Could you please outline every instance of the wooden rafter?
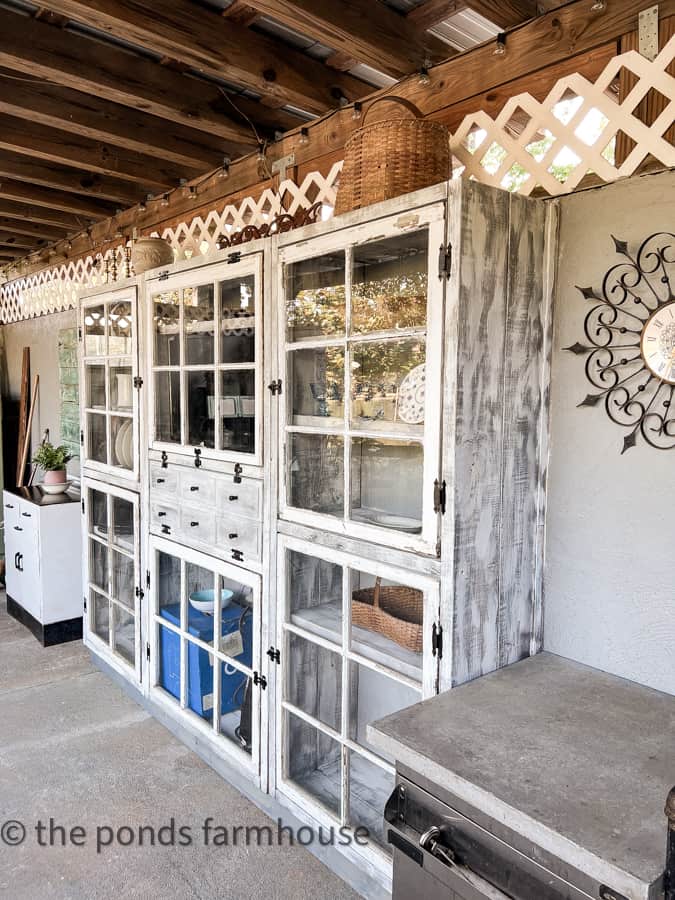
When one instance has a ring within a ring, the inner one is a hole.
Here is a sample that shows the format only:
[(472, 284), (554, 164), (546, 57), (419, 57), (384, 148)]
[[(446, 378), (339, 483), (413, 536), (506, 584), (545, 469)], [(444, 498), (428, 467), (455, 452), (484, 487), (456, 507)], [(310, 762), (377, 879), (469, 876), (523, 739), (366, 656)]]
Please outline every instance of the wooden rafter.
[(316, 113), (323, 112), (333, 107), (340, 95), (353, 99), (368, 93), (368, 85), (348, 75), (337, 75), (320, 62), (313, 60), (300, 52), (203, 8), (198, 8), (189, 0), (163, 0), (161, 7), (140, 4), (131, 0), (51, 0), (49, 8), (76, 21), (188, 65), (197, 70), (224, 78), (228, 81)]
[(536, 0), (467, 0), (466, 6), (500, 27), (505, 29), (519, 25), (536, 16), (538, 12)]
[(7, 247), (14, 247), (28, 251), (38, 248), (45, 243), (44, 240), (23, 236), (19, 236), (10, 231), (2, 230), (0, 233), (0, 246)]
[(10, 218), (33, 223), (37, 223), (60, 228), (72, 233), (82, 230), (93, 221), (90, 217), (79, 216), (59, 210), (8, 200), (0, 199), (0, 217)]
[(114, 214), (116, 210), (116, 204), (98, 200), (92, 200), (86, 197), (11, 179), (0, 177), (0, 198), (37, 205), (91, 218), (99, 219)]
[(291, 27), (336, 50), (394, 77), (399, 77), (414, 71), (428, 61), (440, 61), (451, 53), (446, 44), (417, 28), (414, 24), (376, 0), (344, 0), (339, 4), (326, 0), (249, 0), (251, 6), (287, 26)]
[(259, 15), (258, 11), (255, 9), (244, 0), (233, 0), (230, 6), (223, 10), (222, 15), (229, 20), (245, 26), (251, 25)]
[(43, 225), (9, 217), (3, 216), (0, 211), (0, 230), (9, 232), (18, 235), (34, 237), (48, 241), (56, 241), (64, 239), (67, 235), (68, 231), (67, 229)]
[(425, 0), (427, 1), (412, 9), (407, 13), (406, 18), (413, 23), (419, 28), (424, 29), (432, 28), (456, 13), (461, 11), (466, 8), (467, 4), (458, 0)]

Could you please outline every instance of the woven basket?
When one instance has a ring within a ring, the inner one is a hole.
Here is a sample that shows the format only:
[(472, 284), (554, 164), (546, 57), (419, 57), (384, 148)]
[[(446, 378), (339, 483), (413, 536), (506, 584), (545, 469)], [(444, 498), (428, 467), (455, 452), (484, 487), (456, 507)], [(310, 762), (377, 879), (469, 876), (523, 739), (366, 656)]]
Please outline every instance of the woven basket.
[[(364, 115), (363, 124), (348, 140), (345, 147), (345, 155), (336, 202), (335, 215), (357, 209), (448, 180), (451, 174), (451, 160), (448, 129), (443, 125), (425, 120), (417, 107), (406, 99), (395, 96), (385, 96), (372, 103)], [(385, 101), (396, 103), (412, 113), (413, 118), (398, 117), (366, 125), (366, 117), (376, 105)]]
[(423, 593), (419, 590), (399, 585), (381, 587), (381, 578), (377, 578), (374, 588), (356, 589), (352, 594), (352, 624), (384, 635), (409, 650), (421, 653), (423, 648)]

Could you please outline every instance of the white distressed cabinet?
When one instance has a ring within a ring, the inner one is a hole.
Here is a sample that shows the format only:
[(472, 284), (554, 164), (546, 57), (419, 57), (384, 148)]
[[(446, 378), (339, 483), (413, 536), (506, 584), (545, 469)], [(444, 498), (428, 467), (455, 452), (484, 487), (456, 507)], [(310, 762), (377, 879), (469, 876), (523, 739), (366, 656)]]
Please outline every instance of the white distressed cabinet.
[(82, 638), (82, 598), (80, 574), (80, 500), (68, 494), (44, 495), (38, 486), (3, 491), (6, 567), (7, 608), (9, 613), (28, 627), (44, 646)]

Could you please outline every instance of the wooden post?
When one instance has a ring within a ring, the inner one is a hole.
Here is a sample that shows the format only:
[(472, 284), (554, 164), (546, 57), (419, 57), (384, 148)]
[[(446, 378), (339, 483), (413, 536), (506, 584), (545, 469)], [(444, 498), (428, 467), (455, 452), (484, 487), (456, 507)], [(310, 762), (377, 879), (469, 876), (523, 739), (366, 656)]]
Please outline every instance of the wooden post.
[(20, 398), (19, 419), (17, 450), (17, 462), (15, 483), (18, 487), (23, 481), (23, 474), (21, 466), (23, 446), (25, 438), (28, 413), (28, 405), (30, 385), (30, 347), (24, 347), (22, 361), (22, 374)]
[(26, 431), (24, 438), (20, 467), (20, 474), (17, 480), (17, 487), (22, 487), (23, 485), (25, 468), (27, 463), (28, 450), (30, 445), (31, 433), (33, 417), (36, 403), (39, 384), (39, 375), (36, 375), (35, 377)]

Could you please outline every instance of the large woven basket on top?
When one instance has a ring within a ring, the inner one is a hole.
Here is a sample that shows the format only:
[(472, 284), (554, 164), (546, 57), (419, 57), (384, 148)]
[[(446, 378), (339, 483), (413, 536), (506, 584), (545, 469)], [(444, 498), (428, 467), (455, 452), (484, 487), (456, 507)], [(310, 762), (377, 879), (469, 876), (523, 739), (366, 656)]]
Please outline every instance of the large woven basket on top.
[[(365, 113), (362, 126), (352, 134), (345, 146), (345, 155), (336, 202), (335, 213), (339, 214), (360, 208), (447, 180), (451, 174), (451, 161), (448, 129), (441, 124), (425, 120), (417, 107), (406, 99), (395, 96), (385, 96), (373, 102)], [(412, 118), (400, 116), (371, 124), (365, 123), (368, 115), (374, 107), (383, 102), (392, 102), (412, 114)]]
[(352, 624), (383, 634), (403, 647), (421, 654), (423, 647), (423, 595), (421, 591), (401, 585), (383, 586), (379, 577), (374, 587), (356, 590), (352, 594)]

